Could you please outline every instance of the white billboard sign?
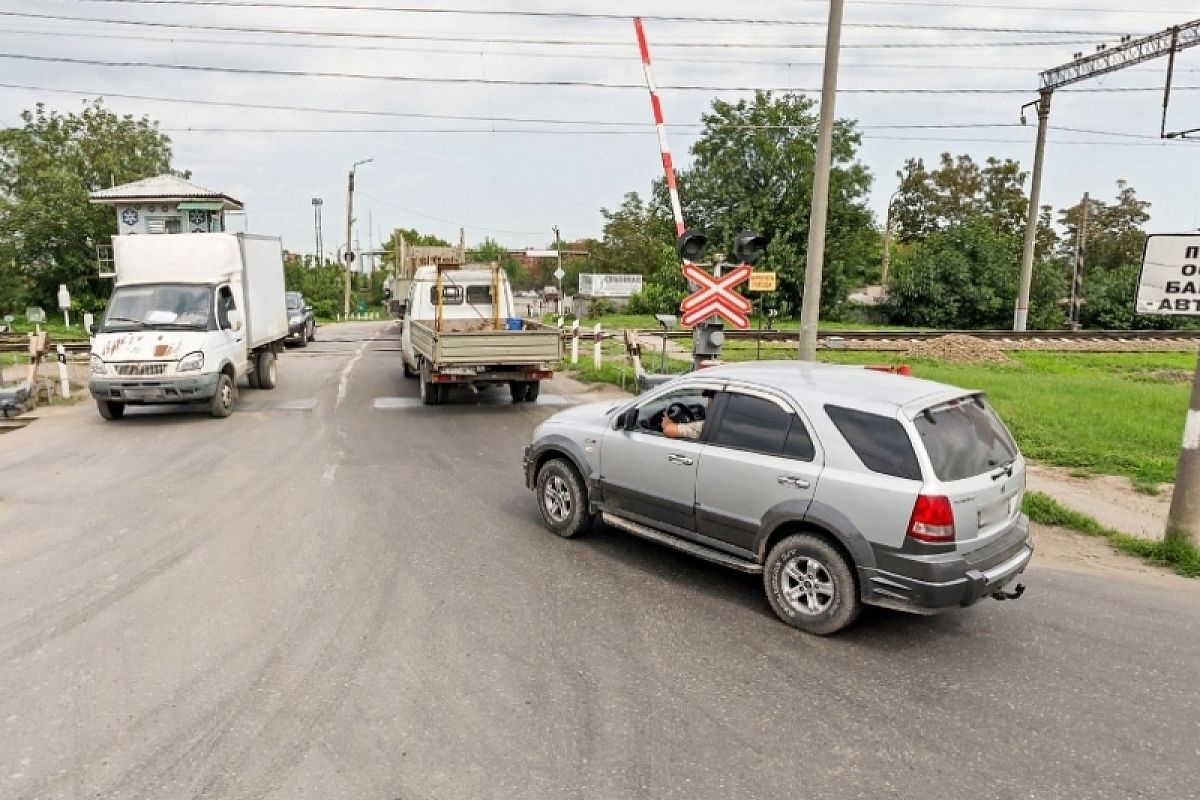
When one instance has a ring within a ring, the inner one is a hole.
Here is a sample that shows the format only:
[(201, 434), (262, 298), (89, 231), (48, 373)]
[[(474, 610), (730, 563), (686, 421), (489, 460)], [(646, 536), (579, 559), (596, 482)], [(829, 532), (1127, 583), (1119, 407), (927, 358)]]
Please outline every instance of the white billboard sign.
[(587, 297), (604, 298), (627, 298), (640, 292), (643, 287), (643, 276), (639, 274), (607, 274), (583, 273), (579, 276), (579, 294)]
[(1200, 234), (1160, 234), (1148, 236), (1145, 247), (1135, 303), (1135, 313), (1153, 315), (1200, 315)]

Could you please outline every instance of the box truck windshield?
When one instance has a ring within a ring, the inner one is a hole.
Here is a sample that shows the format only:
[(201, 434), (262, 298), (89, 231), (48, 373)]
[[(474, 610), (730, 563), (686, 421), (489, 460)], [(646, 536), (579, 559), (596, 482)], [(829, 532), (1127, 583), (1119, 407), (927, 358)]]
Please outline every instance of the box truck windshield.
[(181, 284), (155, 284), (118, 287), (114, 290), (101, 331), (108, 332), (136, 329), (185, 329), (206, 330), (211, 326), (213, 287)]

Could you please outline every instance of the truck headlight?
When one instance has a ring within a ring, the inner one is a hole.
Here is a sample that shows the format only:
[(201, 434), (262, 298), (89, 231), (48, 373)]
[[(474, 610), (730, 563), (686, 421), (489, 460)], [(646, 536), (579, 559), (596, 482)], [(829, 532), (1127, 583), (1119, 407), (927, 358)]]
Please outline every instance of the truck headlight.
[(98, 375), (103, 375), (106, 371), (106, 365), (100, 357), (94, 354), (90, 355), (90, 368), (91, 374)]
[(202, 352), (193, 352), (182, 358), (178, 363), (177, 372), (185, 372), (198, 370), (204, 365), (204, 356)]

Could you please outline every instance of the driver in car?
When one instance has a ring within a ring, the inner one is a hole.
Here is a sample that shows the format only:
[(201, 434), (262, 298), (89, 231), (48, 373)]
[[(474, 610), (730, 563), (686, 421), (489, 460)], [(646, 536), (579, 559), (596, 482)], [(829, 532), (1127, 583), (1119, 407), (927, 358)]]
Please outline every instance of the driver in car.
[(662, 425), (662, 431), (668, 438), (679, 439), (698, 440), (701, 435), (707, 416), (707, 411), (711, 408), (715, 393), (710, 390), (706, 390), (701, 394), (705, 399), (705, 413), (702, 418), (690, 421), (678, 422), (674, 420), (667, 414), (663, 414)]

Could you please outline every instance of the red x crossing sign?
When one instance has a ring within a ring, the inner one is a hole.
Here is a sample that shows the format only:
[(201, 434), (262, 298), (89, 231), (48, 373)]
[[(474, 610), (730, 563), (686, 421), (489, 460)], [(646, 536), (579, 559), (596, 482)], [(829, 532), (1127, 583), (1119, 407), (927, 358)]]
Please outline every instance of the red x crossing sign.
[(693, 264), (685, 263), (682, 268), (686, 278), (701, 288), (683, 300), (681, 306), (683, 313), (681, 323), (689, 328), (716, 314), (738, 329), (748, 329), (751, 302), (734, 291), (737, 286), (749, 279), (752, 269), (749, 265), (741, 265), (718, 277)]

